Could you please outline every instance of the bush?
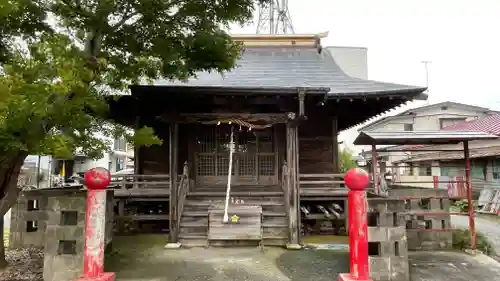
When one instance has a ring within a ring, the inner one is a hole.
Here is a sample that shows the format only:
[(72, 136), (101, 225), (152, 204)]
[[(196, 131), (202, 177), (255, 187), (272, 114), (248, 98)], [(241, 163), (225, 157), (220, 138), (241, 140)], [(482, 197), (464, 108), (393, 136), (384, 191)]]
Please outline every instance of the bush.
[[(462, 250), (470, 248), (470, 230), (457, 230), (453, 232), (453, 248), (456, 249)], [(493, 246), (483, 234), (479, 232), (476, 232), (476, 248), (481, 251), (485, 254), (491, 256), (495, 255), (495, 250)]]

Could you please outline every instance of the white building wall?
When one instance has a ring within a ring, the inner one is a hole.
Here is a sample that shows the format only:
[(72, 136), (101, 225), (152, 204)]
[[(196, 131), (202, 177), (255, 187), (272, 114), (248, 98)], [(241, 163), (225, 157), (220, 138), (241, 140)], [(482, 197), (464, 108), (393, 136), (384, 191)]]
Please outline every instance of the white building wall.
[(358, 78), (364, 79), (368, 79), (367, 53), (367, 48), (359, 47), (352, 47), (334, 46), (324, 48), (332, 55), (336, 62), (339, 66), (347, 75)]

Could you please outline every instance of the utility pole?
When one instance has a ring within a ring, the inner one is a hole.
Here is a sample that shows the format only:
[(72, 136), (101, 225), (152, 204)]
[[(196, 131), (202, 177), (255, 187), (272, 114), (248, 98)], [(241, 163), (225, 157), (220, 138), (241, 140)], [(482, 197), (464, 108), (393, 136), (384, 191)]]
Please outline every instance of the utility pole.
[(426, 82), (425, 86), (427, 87), (426, 93), (429, 92), (429, 88), (428, 90), (429, 84), (429, 70), (428, 65), (432, 62), (430, 61), (422, 61), (423, 65), (424, 63), (425, 71), (425, 84)]

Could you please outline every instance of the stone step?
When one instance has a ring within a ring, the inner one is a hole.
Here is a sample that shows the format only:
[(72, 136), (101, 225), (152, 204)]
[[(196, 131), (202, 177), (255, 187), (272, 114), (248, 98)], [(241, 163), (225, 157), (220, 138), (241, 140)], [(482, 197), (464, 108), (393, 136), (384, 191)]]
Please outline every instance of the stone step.
[(179, 242), (181, 243), (182, 247), (188, 247), (186, 248), (193, 247), (208, 247), (208, 241), (206, 236), (204, 237), (199, 237), (187, 238), (183, 238), (179, 237)]

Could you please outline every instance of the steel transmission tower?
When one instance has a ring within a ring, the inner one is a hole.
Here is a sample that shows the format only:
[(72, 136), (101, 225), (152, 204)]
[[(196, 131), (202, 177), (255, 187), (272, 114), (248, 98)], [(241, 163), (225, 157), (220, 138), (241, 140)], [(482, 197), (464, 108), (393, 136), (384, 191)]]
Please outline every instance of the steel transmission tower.
[(262, 34), (266, 33), (271, 34), (293, 34), (294, 31), (288, 7), (288, 0), (271, 0), (267, 2), (259, 5), (258, 20), (256, 34)]

